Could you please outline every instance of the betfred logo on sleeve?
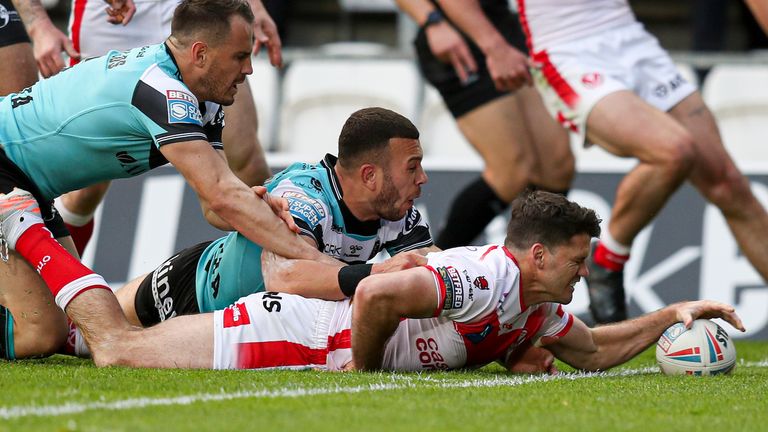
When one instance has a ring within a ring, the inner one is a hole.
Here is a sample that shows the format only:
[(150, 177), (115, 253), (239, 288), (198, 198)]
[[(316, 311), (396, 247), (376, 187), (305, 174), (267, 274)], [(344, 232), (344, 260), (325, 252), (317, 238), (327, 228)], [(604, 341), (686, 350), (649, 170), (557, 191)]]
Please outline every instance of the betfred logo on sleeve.
[(202, 117), (194, 96), (186, 92), (178, 90), (166, 90), (167, 99), (168, 117), (168, 123), (190, 123), (202, 126)]

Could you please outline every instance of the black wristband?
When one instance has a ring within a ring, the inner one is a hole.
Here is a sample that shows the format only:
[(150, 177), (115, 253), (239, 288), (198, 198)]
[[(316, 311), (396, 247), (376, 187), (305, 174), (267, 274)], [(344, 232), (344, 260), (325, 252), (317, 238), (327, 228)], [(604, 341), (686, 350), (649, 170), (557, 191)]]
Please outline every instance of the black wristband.
[(360, 281), (371, 274), (373, 264), (355, 264), (342, 267), (338, 273), (338, 281), (341, 292), (347, 297), (351, 297), (353, 296)]

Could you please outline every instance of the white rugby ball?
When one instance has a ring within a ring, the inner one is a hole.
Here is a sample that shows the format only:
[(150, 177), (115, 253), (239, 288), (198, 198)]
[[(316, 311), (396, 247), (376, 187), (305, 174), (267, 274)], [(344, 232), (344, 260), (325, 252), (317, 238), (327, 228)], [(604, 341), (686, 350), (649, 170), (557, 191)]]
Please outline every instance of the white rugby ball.
[(707, 375), (726, 374), (733, 370), (736, 360), (736, 353), (733, 342), (727, 332), (717, 324), (709, 320), (701, 319), (694, 321), (690, 329), (686, 329), (682, 323), (678, 323), (668, 328), (658, 340), (656, 348), (656, 359), (663, 373), (670, 375)]

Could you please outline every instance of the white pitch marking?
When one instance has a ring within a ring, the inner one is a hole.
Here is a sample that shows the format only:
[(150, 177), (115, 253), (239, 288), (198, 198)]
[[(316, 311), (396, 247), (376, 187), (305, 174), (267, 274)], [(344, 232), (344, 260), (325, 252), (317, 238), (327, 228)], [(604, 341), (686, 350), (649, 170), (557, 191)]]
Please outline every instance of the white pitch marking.
[[(299, 397), (334, 394), (353, 394), (357, 393), (433, 387), (446, 388), (465, 388), (515, 386), (532, 383), (559, 380), (577, 380), (586, 378), (609, 377), (620, 377), (656, 373), (660, 370), (656, 367), (637, 368), (609, 372), (563, 373), (553, 376), (542, 375), (532, 376), (498, 376), (486, 379), (464, 380), (445, 379), (431, 374), (420, 374), (414, 377), (394, 374), (389, 375), (390, 382), (381, 382), (368, 385), (349, 387), (307, 388), (243, 391), (231, 393), (208, 393), (167, 398), (136, 398), (108, 402), (70, 403), (60, 405), (22, 406), (0, 407), (0, 418), (7, 420), (26, 417), (45, 417), (75, 414), (96, 410), (110, 410), (114, 411), (143, 408), (153, 406), (187, 405), (200, 402), (212, 402), (237, 399), (260, 398)], [(740, 367), (768, 367), (768, 359), (758, 362), (739, 362)]]

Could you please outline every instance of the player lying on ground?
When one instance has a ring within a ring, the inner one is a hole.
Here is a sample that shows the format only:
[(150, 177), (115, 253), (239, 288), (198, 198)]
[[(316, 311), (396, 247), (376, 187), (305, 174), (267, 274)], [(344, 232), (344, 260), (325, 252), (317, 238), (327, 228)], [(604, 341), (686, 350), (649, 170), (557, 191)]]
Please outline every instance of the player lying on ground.
[[(117, 365), (172, 368), (219, 368), (318, 367), (333, 370), (345, 368), (415, 370), (430, 368), (478, 367), (495, 360), (511, 361), (531, 342), (546, 343), (557, 357), (578, 368), (589, 370), (604, 369), (623, 363), (653, 343), (669, 325), (681, 321), (689, 325), (693, 319), (721, 317), (742, 331), (741, 321), (730, 306), (708, 300), (676, 304), (634, 320), (591, 329), (559, 306), (571, 302), (574, 284), (588, 272), (585, 265), (591, 237), (599, 235), (599, 220), (593, 211), (585, 209), (559, 195), (538, 191), (515, 199), (505, 244), (456, 249), (428, 254), (428, 266), (368, 277), (359, 283), (355, 300), (326, 301), (272, 292), (252, 294), (220, 312), (177, 317), (145, 330), (128, 324), (113, 293), (107, 289), (79, 288), (57, 294), (55, 284), (52, 290), (70, 318), (81, 328), (97, 366)], [(13, 247), (32, 231), (27, 220), (35, 208), (0, 213), (0, 227)], [(339, 282), (346, 287), (357, 287), (355, 279), (347, 276)], [(308, 267), (336, 269), (314, 261), (306, 261)], [(45, 262), (55, 273), (60, 262)], [(26, 244), (34, 248), (35, 239), (27, 237)], [(267, 271), (267, 287), (273, 281)], [(29, 260), (28, 251), (19, 251)]]
[[(392, 111), (381, 108), (366, 108), (353, 113), (342, 128), (339, 140), (339, 158), (329, 155), (317, 164), (296, 163), (274, 177), (267, 185), (268, 192), (288, 200), (290, 213), (306, 241), (326, 254), (339, 260), (339, 267), (348, 263), (354, 267), (344, 271), (371, 273), (407, 268), (426, 262), (422, 256), (404, 252), (417, 250), (422, 253), (433, 244), (428, 225), (413, 204), (427, 178), (421, 166), (422, 152), (418, 139), (420, 133), (408, 119)], [(134, 325), (151, 326), (172, 317), (224, 309), (238, 299), (252, 293), (264, 291), (261, 256), (262, 248), (236, 232), (211, 242), (205, 242), (184, 250), (165, 261), (157, 269), (130, 282), (115, 292), (128, 319)], [(300, 273), (291, 267), (280, 266), (284, 271), (276, 276), (287, 282), (281, 285), (283, 290), (310, 297), (337, 300), (345, 298), (334, 271), (329, 272), (331, 277), (319, 279), (314, 274), (311, 284), (303, 283)], [(86, 353), (82, 339), (73, 327), (66, 352), (82, 355)], [(382, 250), (398, 257), (376, 265), (363, 264)]]

